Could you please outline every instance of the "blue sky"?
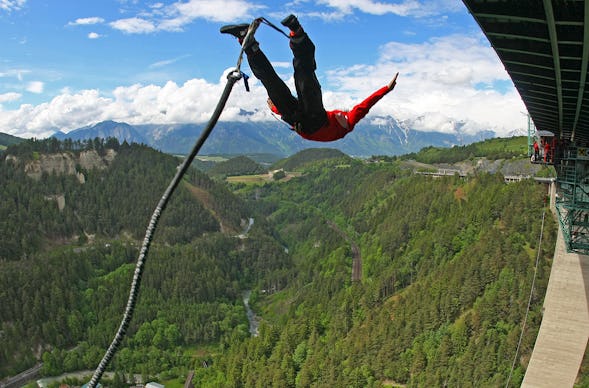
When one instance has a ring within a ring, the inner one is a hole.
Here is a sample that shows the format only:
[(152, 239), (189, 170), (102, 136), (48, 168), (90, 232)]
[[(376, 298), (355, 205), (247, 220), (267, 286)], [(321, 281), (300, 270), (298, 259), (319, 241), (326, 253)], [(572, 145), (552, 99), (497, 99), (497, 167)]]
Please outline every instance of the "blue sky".
[[(0, 0), (0, 132), (26, 137), (46, 137), (58, 129), (65, 132), (104, 120), (124, 121), (131, 124), (207, 122), (225, 84), (225, 75), (236, 63), (239, 47), (235, 40), (218, 32), (223, 24), (248, 22), (261, 15), (279, 26), (281, 19), (291, 13), (295, 13), (317, 46), (318, 77), (323, 85), (325, 108), (347, 109), (390, 80), (396, 72), (400, 72), (397, 88), (372, 109), (373, 115), (391, 115), (419, 130), (454, 132), (459, 122), (465, 131), (491, 129), (501, 136), (526, 127), (525, 108), (496, 55), (460, 0), (298, 0), (280, 3), (267, 0), (75, 0)], [(246, 93), (241, 84), (236, 85), (221, 120), (239, 120), (239, 109), (257, 112), (249, 120), (274, 120), (265, 106), (266, 95), (262, 85), (251, 77), (251, 93)], [(286, 38), (263, 24), (256, 34), (261, 46), (287, 84), (293, 85), (290, 49)], [(250, 72), (246, 62), (241, 70)]]

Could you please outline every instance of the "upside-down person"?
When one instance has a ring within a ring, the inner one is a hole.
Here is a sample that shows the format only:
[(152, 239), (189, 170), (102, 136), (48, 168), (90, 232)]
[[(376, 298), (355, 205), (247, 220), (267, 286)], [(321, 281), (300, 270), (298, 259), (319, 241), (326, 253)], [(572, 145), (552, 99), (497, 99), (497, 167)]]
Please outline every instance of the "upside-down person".
[[(268, 93), (268, 105), (273, 112), (280, 115), (282, 119), (287, 123), (302, 137), (309, 140), (328, 142), (343, 138), (347, 133), (351, 132), (356, 124), (368, 113), (370, 108), (395, 87), (398, 72), (387, 86), (382, 87), (349, 111), (336, 110), (326, 111), (323, 105), (321, 87), (316, 77), (315, 46), (294, 15), (290, 15), (280, 22), (290, 29), (290, 47), (293, 53), (294, 80), (298, 98), (294, 97), (286, 84), (277, 74), (255, 39), (249, 40), (244, 50), (247, 56), (250, 67), (254, 75), (262, 82)], [(248, 24), (222, 26), (220, 32), (235, 36), (242, 45), (249, 28)]]

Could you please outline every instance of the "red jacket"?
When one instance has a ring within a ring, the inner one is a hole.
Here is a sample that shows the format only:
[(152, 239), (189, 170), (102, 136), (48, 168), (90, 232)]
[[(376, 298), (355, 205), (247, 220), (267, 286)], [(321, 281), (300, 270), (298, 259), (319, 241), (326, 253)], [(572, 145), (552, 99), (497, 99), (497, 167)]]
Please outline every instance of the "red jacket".
[[(302, 137), (309, 140), (328, 142), (343, 138), (346, 134), (352, 131), (357, 123), (368, 114), (369, 110), (373, 106), (391, 90), (385, 86), (375, 92), (363, 101), (355, 106), (349, 111), (335, 110), (331, 111), (327, 111), (327, 123), (311, 134), (307, 134), (302, 132), (297, 132)], [(273, 112), (280, 114), (274, 107)]]

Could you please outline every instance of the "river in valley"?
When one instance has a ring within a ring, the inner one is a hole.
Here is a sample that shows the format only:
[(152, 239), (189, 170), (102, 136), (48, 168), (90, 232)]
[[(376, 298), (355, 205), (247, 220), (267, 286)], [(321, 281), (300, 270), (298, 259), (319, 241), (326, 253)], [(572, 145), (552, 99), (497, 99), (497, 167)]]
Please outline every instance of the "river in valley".
[(258, 336), (258, 331), (260, 318), (254, 313), (249, 304), (250, 294), (251, 296), (251, 290), (246, 290), (243, 295), (243, 300), (246, 310), (247, 317), (249, 324), (249, 331), (252, 336)]

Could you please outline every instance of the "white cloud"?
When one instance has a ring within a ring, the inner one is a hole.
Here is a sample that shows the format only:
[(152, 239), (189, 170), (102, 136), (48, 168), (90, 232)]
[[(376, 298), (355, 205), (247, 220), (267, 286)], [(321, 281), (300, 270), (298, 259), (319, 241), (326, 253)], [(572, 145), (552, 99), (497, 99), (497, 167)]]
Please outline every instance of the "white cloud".
[(0, 72), (0, 78), (5, 77), (14, 77), (21, 81), (23, 80), (23, 75), (31, 72), (30, 70), (24, 69), (10, 69), (3, 72)]
[(189, 0), (186, 2), (176, 2), (168, 6), (161, 3), (157, 3), (151, 6), (151, 9), (140, 13), (136, 16), (111, 22), (110, 26), (115, 29), (131, 34), (142, 34), (151, 33), (159, 31), (181, 31), (183, 27), (197, 19), (202, 19), (217, 22), (228, 22), (253, 17), (253, 12), (263, 7), (252, 4), (244, 0)]
[(104, 19), (100, 17), (90, 17), (86, 18), (79, 18), (72, 22), (70, 22), (67, 24), (71, 26), (84, 25), (91, 25), (100, 24), (104, 22)]
[(182, 21), (191, 21), (200, 18), (217, 22), (230, 21), (243, 18), (247, 16), (252, 16), (252, 11), (260, 9), (261, 7), (243, 0), (190, 0), (187, 3), (179, 2), (174, 3), (168, 10), (171, 16)]
[[(228, 69), (220, 78), (218, 83), (212, 83), (199, 79), (192, 79), (180, 85), (170, 81), (161, 86), (155, 85), (135, 85), (118, 87), (106, 96), (98, 90), (84, 90), (73, 94), (67, 87), (62, 90), (60, 95), (48, 102), (37, 105), (23, 104), (17, 110), (0, 111), (0, 128), (5, 132), (24, 137), (47, 137), (54, 133), (56, 128), (66, 132), (94, 123), (109, 119), (126, 122), (130, 124), (163, 123), (203, 123), (209, 121), (226, 84)], [(239, 112), (241, 108), (251, 111), (266, 107), (266, 93), (259, 81), (250, 78), (252, 93), (246, 93), (241, 82), (235, 85), (228, 104), (222, 115), (222, 120), (231, 121), (240, 119)], [(272, 119), (267, 109), (261, 109), (259, 114), (253, 116), (252, 120), (267, 120)]]
[(32, 93), (39, 94), (43, 92), (44, 88), (44, 83), (40, 81), (32, 81), (27, 84), (26, 90)]
[(97, 39), (102, 37), (103, 36), (95, 32), (91, 32), (88, 34), (88, 38), (91, 39)]
[[(319, 69), (324, 93), (324, 101), (326, 109), (348, 109), (379, 88), (387, 84), (396, 72), (400, 72), (397, 88), (371, 109), (372, 115), (392, 115), (398, 119), (412, 122), (417, 130), (454, 132), (458, 126), (467, 131), (482, 128), (495, 130), (498, 135), (505, 135), (517, 128), (523, 128), (526, 122), (520, 112), (526, 109), (514, 88), (509, 86), (501, 92), (489, 87), (499, 81), (510, 85), (509, 78), (494, 52), (482, 38), (462, 35), (454, 35), (434, 39), (418, 44), (389, 43), (381, 47), (378, 60), (373, 64), (360, 64), (346, 68), (330, 69)], [(86, 90), (75, 93), (68, 89), (63, 89), (60, 95), (49, 102), (35, 106), (23, 105), (14, 111), (0, 111), (0, 128), (9, 128), (12, 134), (41, 137), (49, 135), (49, 128), (59, 128), (65, 132), (96, 122), (109, 119), (127, 122), (131, 124), (158, 123), (203, 123), (209, 120), (226, 83), (228, 68), (216, 83), (193, 78), (180, 85), (170, 81), (157, 84), (121, 86), (105, 93), (94, 90)], [(249, 81), (252, 92), (246, 94), (242, 81), (235, 85), (221, 117), (221, 121), (244, 120), (239, 114), (240, 109), (255, 113), (248, 120), (274, 120), (266, 106), (266, 92), (260, 82), (252, 76)], [(291, 65), (284, 71), (287, 84), (294, 90)], [(163, 66), (177, 59), (155, 62), (152, 67)], [(279, 70), (284, 63), (276, 62), (275, 66)], [(42, 90), (43, 84), (39, 83), (36, 90)]]
[[(405, 44), (392, 42), (382, 47), (379, 61), (373, 65), (360, 65), (327, 73), (328, 84), (324, 88), (335, 92), (325, 94), (325, 107), (343, 106), (349, 108), (389, 81), (396, 72), (400, 72), (397, 87), (372, 109), (371, 113), (386, 115), (391, 113), (400, 119), (412, 119), (420, 117), (415, 129), (427, 131), (453, 131), (457, 122), (475, 123), (478, 128), (485, 127), (503, 135), (525, 125), (520, 112), (526, 110), (513, 85), (503, 94), (491, 88), (480, 89), (480, 85), (490, 85), (495, 81), (508, 81), (509, 77), (493, 50), (484, 42), (469, 36), (454, 35), (441, 38), (436, 38), (421, 44)], [(476, 125), (466, 125), (467, 129)]]
[(19, 10), (25, 5), (26, 1), (27, 0), (0, 0), (0, 10), (4, 10), (9, 12), (12, 11)]
[(20, 93), (10, 92), (8, 93), (0, 94), (0, 103), (15, 101), (21, 98), (22, 95)]
[(318, 3), (324, 4), (332, 8), (336, 8), (345, 14), (351, 14), (355, 8), (356, 9), (362, 12), (377, 15), (381, 15), (389, 13), (405, 16), (420, 8), (420, 2), (413, 0), (407, 0), (397, 4), (388, 3), (369, 0), (323, 0)]
[(157, 30), (155, 25), (151, 22), (147, 20), (136, 17), (132, 17), (134, 18), (121, 19), (110, 23), (110, 26), (115, 29), (122, 31), (126, 33), (133, 34), (149, 33), (154, 32)]
[(81, 127), (104, 117), (101, 112), (108, 106), (108, 100), (100, 96), (97, 90), (86, 90), (77, 94), (71, 94), (67, 93), (59, 95), (49, 102), (37, 105), (23, 104), (17, 110), (0, 112), (0, 127), (8, 133), (23, 137), (46, 137), (52, 135), (57, 128), (66, 130)]
[(454, 0), (404, 0), (393, 3), (392, 2), (368, 0), (318, 0), (317, 3), (328, 7), (329, 12), (320, 12), (314, 11), (306, 15), (317, 17), (326, 20), (340, 20), (346, 16), (358, 11), (366, 14), (379, 15), (392, 14), (400, 16), (423, 17), (437, 15), (447, 11), (454, 12), (464, 6), (458, 1)]
[(174, 58), (165, 60), (163, 60), (153, 63), (148, 66), (151, 69), (155, 69), (168, 66), (190, 56), (191, 55), (185, 55)]

